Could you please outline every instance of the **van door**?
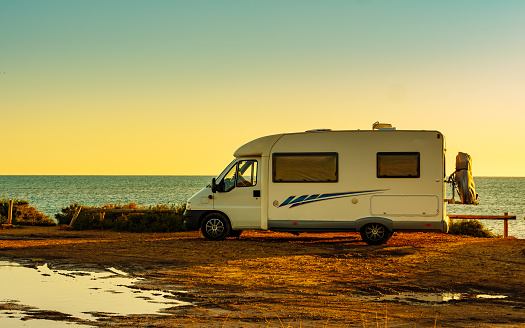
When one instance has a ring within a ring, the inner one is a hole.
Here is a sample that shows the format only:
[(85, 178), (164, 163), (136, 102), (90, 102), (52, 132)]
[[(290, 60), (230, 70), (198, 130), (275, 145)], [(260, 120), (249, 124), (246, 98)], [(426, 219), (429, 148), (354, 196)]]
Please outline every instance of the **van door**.
[(218, 183), (217, 192), (213, 194), (214, 203), (214, 209), (222, 212), (228, 216), (233, 229), (243, 229), (260, 228), (261, 222), (261, 195), (260, 182), (257, 180), (260, 175), (260, 168), (259, 161), (255, 159), (243, 159), (236, 162)]

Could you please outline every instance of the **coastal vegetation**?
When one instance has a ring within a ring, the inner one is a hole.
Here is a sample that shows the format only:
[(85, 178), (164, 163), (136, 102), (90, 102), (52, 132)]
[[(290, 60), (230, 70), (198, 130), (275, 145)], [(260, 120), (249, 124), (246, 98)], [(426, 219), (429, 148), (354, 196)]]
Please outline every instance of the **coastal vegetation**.
[(497, 237), (492, 231), (484, 226), (480, 221), (476, 220), (469, 220), (463, 219), (461, 220), (452, 220), (449, 229), (449, 233), (456, 235), (466, 235), (475, 237), (488, 238), (492, 238)]
[[(70, 225), (71, 222), (78, 208), (82, 208), (73, 224), (72, 228), (77, 230), (98, 229), (137, 232), (170, 232), (183, 231), (183, 213), (186, 205), (176, 204), (158, 204), (154, 206), (141, 206), (136, 203), (118, 204), (106, 204), (98, 208), (110, 210), (108, 212), (100, 213), (90, 211), (94, 207), (84, 206), (77, 203), (73, 203), (61, 210), (62, 213), (57, 213), (55, 217), (59, 225)], [(135, 212), (119, 213), (111, 212), (111, 210), (147, 210), (147, 212)]]
[[(76, 230), (101, 229), (106, 230), (138, 232), (171, 232), (184, 231), (183, 220), (183, 215), (185, 208), (185, 204), (158, 204), (154, 206), (146, 206), (135, 203), (120, 204), (107, 204), (97, 207), (80, 205), (78, 202), (62, 208), (61, 213), (54, 214), (56, 221), (39, 211), (26, 200), (13, 199), (12, 224), (16, 226), (48, 226), (63, 225), (69, 225), (79, 207), (82, 208), (73, 224), (72, 228)], [(452, 220), (449, 229), (449, 234), (464, 235), (483, 238), (490, 238), (499, 237), (477, 220)], [(8, 220), (9, 204), (10, 200), (3, 196), (0, 200), (0, 224), (5, 224)], [(116, 213), (111, 210), (137, 210), (137, 212)], [(103, 213), (89, 211), (96, 208), (110, 210)], [(144, 213), (139, 210), (146, 210)]]
[(14, 202), (13, 203), (12, 216), (12, 220), (11, 224), (15, 225), (28, 226), (55, 226), (56, 222), (51, 218), (43, 213), (38, 211), (35, 207), (29, 205), (28, 200), (8, 199), (4, 195), (0, 201), (0, 223), (3, 224), (7, 223), (9, 214), (10, 201)]

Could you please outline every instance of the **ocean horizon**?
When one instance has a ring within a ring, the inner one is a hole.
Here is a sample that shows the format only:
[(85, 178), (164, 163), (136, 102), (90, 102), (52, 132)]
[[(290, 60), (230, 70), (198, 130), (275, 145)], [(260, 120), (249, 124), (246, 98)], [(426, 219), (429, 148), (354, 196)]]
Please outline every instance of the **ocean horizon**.
[[(0, 192), (4, 198), (11, 199), (27, 200), (31, 205), (52, 218), (64, 208), (74, 203), (78, 203), (86, 206), (101, 206), (105, 204), (125, 203), (134, 203), (147, 206), (161, 204), (183, 204), (195, 193), (209, 184), (213, 176), (202, 175), (52, 175), (0, 175)], [(502, 215), (506, 212), (518, 218), (509, 222), (509, 235), (525, 240), (525, 177), (473, 177), (476, 185), (476, 191), (479, 195), (479, 205), (447, 205), (447, 214), (484, 215)], [(503, 234), (503, 222), (499, 220), (482, 220), (483, 224), (497, 234)], [(451, 197), (450, 185), (447, 185), (447, 198)], [(457, 193), (455, 198), (459, 200)]]

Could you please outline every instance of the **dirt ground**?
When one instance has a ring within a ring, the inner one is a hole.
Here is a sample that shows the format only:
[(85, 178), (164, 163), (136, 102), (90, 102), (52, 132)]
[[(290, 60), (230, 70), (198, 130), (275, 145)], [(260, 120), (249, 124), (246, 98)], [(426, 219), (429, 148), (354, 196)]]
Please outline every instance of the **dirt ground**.
[[(177, 299), (188, 301), (194, 305), (167, 309), (168, 314), (101, 317), (98, 321), (86, 322), (52, 312), (47, 319), (65, 320), (105, 327), (422, 327), (525, 327), (525, 240), (510, 239), (486, 239), (427, 233), (395, 233), (386, 245), (369, 247), (355, 233), (293, 235), (282, 233), (246, 231), (240, 237), (218, 242), (205, 240), (198, 232), (166, 233), (123, 233), (108, 231), (67, 231), (52, 227), (31, 227), (33, 228), (0, 230), (0, 258), (30, 262), (46, 262), (51, 267), (113, 267), (146, 278), (139, 288), (169, 291)], [(419, 298), (424, 294), (430, 294), (431, 300)]]

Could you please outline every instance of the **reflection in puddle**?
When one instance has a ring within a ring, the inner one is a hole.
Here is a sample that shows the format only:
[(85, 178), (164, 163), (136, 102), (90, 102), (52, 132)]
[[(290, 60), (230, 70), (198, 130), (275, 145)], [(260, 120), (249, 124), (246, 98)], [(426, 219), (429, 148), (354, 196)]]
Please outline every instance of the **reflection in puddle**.
[[(6, 261), (0, 261), (0, 304), (3, 308), (0, 312), (0, 327), (16, 326), (15, 320), (23, 327), (47, 327), (44, 320), (29, 320), (23, 321), (19, 319), (27, 316), (26, 311), (20, 311), (20, 307), (24, 306), (31, 307), (31, 311), (45, 310), (58, 312), (85, 320), (96, 320), (96, 313), (102, 313), (106, 315), (157, 314), (164, 308), (191, 304), (173, 299), (173, 294), (166, 292), (135, 289), (129, 287), (141, 279), (129, 277), (127, 273), (110, 267), (104, 272), (86, 271), (51, 270), (46, 263), (33, 268)], [(69, 326), (73, 323), (51, 321), (53, 327)]]
[(451, 301), (455, 301), (471, 299), (500, 299), (507, 298), (507, 296), (503, 295), (475, 294), (477, 293), (402, 293), (395, 295), (385, 295), (375, 298), (374, 301), (395, 301), (399, 302), (420, 303), (424, 302), (429, 303), (443, 303)]
[(4, 310), (0, 312), (0, 327), (6, 327), (13, 328), (22, 327), (27, 328), (25, 327), (44, 328), (62, 328), (81, 327), (79, 328), (88, 327), (94, 327), (92, 326), (84, 325), (73, 322), (60, 321), (50, 320), (28, 320), (22, 319), (28, 316), (26, 311), (10, 310)]

